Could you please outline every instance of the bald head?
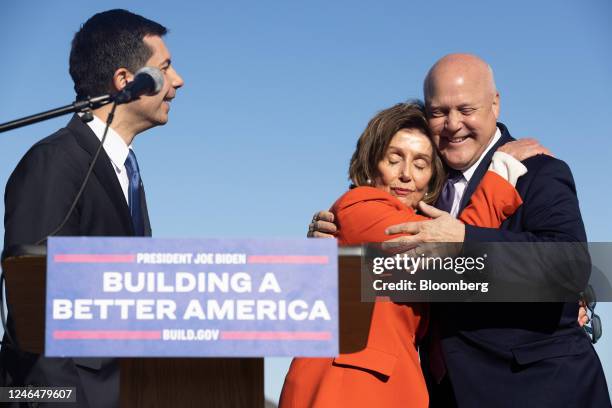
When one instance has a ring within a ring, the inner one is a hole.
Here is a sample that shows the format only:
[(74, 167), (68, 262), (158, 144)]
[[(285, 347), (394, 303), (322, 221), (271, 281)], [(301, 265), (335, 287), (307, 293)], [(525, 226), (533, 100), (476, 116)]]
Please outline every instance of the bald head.
[(492, 68), (483, 59), (471, 54), (463, 54), (457, 53), (447, 55), (438, 60), (430, 69), (424, 81), (424, 96), (427, 101), (429, 95), (436, 91), (438, 87), (453, 83), (457, 85), (462, 85), (468, 82), (471, 83), (481, 91), (493, 97), (497, 92)]
[(486, 62), (476, 56), (468, 54), (450, 54), (437, 61), (429, 71), (424, 82), (424, 94), (429, 125), (432, 132), (432, 138), (446, 163), (454, 169), (465, 171), (478, 161), (495, 134), (497, 118), (499, 114), (499, 95), (496, 89), (492, 70)]

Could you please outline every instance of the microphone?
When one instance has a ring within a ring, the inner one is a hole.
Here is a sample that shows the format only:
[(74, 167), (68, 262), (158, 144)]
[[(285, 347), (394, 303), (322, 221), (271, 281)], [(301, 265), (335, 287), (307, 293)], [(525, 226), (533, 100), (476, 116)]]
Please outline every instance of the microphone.
[(124, 89), (117, 93), (113, 98), (114, 102), (117, 104), (127, 103), (137, 99), (143, 95), (154, 95), (161, 91), (164, 83), (164, 79), (163, 75), (159, 69), (152, 67), (143, 67), (136, 72), (133, 81), (129, 82)]

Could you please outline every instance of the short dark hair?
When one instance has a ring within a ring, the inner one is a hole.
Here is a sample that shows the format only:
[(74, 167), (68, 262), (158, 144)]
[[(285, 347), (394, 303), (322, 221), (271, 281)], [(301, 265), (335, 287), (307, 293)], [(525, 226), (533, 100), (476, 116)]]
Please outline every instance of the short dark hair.
[(128, 11), (120, 9), (115, 9), (96, 14), (84, 23), (74, 37), (69, 59), (70, 73), (74, 83), (74, 88), (78, 99), (83, 99), (111, 92), (112, 77), (117, 69), (124, 68), (134, 72), (143, 67), (152, 54), (152, 50), (143, 42), (144, 37), (149, 35), (161, 37), (167, 33), (167, 29), (160, 24)]
[[(383, 159), (391, 141), (395, 134), (402, 129), (413, 129), (421, 132), (428, 137), (432, 138), (424, 111), (424, 107), (421, 101), (416, 100), (397, 104), (380, 112), (371, 119), (358, 141), (357, 145), (350, 162), (349, 177), (355, 186), (370, 186), (379, 175), (378, 164)], [(429, 183), (427, 196), (423, 201), (432, 204), (437, 198), (445, 180), (445, 172), (443, 163), (435, 147), (432, 142), (432, 177)]]

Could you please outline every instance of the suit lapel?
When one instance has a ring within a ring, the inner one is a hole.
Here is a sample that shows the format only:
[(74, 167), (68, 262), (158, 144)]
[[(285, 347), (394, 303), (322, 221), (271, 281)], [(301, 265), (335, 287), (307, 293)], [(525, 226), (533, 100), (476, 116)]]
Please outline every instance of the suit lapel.
[[(123, 223), (129, 227), (130, 234), (134, 236), (134, 231), (129, 208), (127, 204), (120, 184), (112, 164), (104, 149), (102, 149), (93, 170), (97, 178), (108, 194), (113, 204)], [(91, 129), (75, 114), (66, 127), (74, 133), (77, 143), (93, 158), (98, 147), (99, 147), (100, 141)]]
[(502, 134), (500, 139), (497, 142), (486, 154), (474, 173), (469, 182), (461, 201), (459, 213), (461, 213), (468, 204), (471, 197), (483, 177), (488, 169), (494, 153), (499, 147), (513, 140), (512, 136), (510, 135), (506, 126), (498, 122), (497, 125)]

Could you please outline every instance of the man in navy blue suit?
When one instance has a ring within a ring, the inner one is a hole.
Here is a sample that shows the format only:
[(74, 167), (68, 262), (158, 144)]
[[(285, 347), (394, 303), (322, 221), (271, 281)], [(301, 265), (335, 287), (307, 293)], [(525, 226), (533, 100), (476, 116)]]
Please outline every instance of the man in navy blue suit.
[[(435, 342), (445, 362), (428, 381), (432, 407), (611, 407), (605, 378), (599, 359), (587, 336), (577, 323), (578, 303), (566, 303), (488, 303), (432, 304), (432, 319), (436, 324), (440, 340)], [(446, 211), (423, 205), (421, 209), (432, 221), (407, 223), (389, 228), (388, 233), (407, 233), (412, 235), (396, 239), (407, 243), (434, 242), (533, 242), (586, 242), (586, 235), (579, 208), (574, 182), (569, 168), (564, 162), (547, 155), (538, 155), (523, 161), (529, 172), (519, 180), (516, 187), (524, 203), (499, 229), (483, 228), (465, 225), (455, 218), (466, 205), (489, 165), (493, 153), (500, 147), (514, 141), (505, 125), (498, 122), (500, 103), (491, 68), (477, 56), (463, 54), (452, 54), (441, 58), (430, 70), (424, 82), (425, 103), (433, 140), (448, 167), (456, 172), (444, 187), (449, 188), (446, 200), (440, 200), (436, 205)], [(328, 223), (330, 214), (320, 213), (314, 217), (324, 219), (311, 226), (311, 236), (323, 236), (336, 228)]]
[[(438, 304), (433, 306), (432, 317), (438, 321), (441, 337), (441, 345), (446, 367), (446, 375), (440, 383), (433, 381), (430, 389), (432, 405), (448, 406), (453, 403), (461, 407), (483, 406), (594, 407), (611, 406), (601, 364), (589, 340), (577, 323), (578, 303), (573, 303), (487, 304)], [(453, 181), (454, 193), (450, 202), (438, 204), (447, 208), (451, 215), (432, 208), (421, 208), (435, 220), (427, 223), (410, 223), (393, 228), (389, 233), (401, 231), (413, 234), (405, 241), (428, 242), (586, 242), (586, 236), (578, 204), (574, 182), (569, 167), (563, 162), (548, 155), (539, 155), (524, 161), (529, 173), (518, 181), (516, 187), (524, 202), (517, 212), (498, 229), (483, 228), (465, 225), (454, 218), (466, 205), (489, 165), (492, 154), (499, 147), (513, 140), (505, 126), (497, 121), (499, 114), (499, 97), (490, 66), (474, 55), (452, 54), (441, 59), (430, 69), (424, 84), (425, 103), (434, 142), (448, 166), (461, 172), (459, 180)]]

